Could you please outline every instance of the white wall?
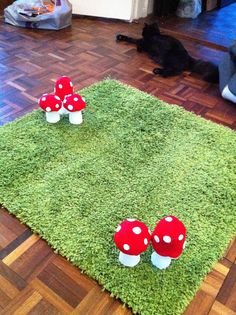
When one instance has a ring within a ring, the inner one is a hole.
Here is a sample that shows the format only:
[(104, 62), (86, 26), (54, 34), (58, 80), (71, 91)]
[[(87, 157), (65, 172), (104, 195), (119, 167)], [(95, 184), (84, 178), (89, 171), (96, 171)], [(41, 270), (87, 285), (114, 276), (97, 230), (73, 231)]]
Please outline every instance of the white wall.
[(111, 18), (120, 19), (130, 21), (143, 17), (152, 12), (153, 4), (153, 0), (69, 0), (72, 4), (73, 13), (76, 14), (93, 16)]

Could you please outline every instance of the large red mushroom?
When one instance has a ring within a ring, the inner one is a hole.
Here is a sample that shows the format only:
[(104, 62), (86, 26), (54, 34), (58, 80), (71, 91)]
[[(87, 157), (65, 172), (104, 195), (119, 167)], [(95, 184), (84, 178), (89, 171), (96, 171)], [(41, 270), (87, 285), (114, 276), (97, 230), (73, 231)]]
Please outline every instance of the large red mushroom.
[(151, 236), (147, 226), (142, 222), (138, 220), (134, 219), (126, 219), (118, 225), (116, 232), (114, 235), (114, 240), (116, 247), (120, 250), (119, 257), (119, 261), (124, 265), (129, 267), (133, 267), (139, 263), (140, 259), (140, 254), (146, 250), (151, 240)]
[(39, 100), (39, 105), (46, 113), (46, 120), (50, 123), (55, 123), (59, 121), (60, 120), (60, 116), (59, 111), (62, 107), (62, 103), (60, 99), (57, 95), (51, 94), (45, 94), (41, 96)]
[(64, 108), (69, 112), (69, 119), (70, 123), (75, 124), (80, 124), (83, 122), (82, 111), (86, 106), (86, 104), (85, 100), (81, 95), (77, 94), (66, 95), (63, 104)]
[(186, 243), (186, 229), (183, 223), (175, 216), (170, 215), (161, 219), (157, 224), (152, 234), (152, 245), (154, 250), (156, 250), (152, 253), (151, 260), (153, 265), (160, 269), (164, 269), (168, 267), (171, 263), (171, 259), (177, 259), (181, 255)]
[(66, 76), (61, 76), (63, 77), (58, 78), (55, 84), (55, 89), (54, 91), (56, 95), (60, 97), (61, 101), (64, 101), (65, 96), (68, 95), (73, 94), (73, 84), (70, 78)]

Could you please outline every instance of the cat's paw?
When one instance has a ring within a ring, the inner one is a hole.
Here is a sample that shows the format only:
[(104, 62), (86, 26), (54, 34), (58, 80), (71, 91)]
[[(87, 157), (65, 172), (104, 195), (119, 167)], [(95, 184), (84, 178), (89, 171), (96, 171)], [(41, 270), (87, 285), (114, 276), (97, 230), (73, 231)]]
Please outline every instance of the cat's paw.
[(124, 40), (124, 35), (118, 34), (116, 37), (117, 42), (118, 41), (120, 41)]
[(160, 68), (154, 68), (153, 71), (154, 74), (157, 75), (162, 75), (163, 74), (163, 70)]

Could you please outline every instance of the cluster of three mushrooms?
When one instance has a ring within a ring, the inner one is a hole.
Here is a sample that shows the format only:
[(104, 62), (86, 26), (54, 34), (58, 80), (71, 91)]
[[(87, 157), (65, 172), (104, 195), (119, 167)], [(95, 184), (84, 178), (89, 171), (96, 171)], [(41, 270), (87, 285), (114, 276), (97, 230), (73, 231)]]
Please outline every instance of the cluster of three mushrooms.
[(126, 219), (118, 225), (116, 232), (114, 235), (114, 241), (117, 247), (120, 251), (119, 256), (119, 262), (128, 267), (133, 267), (139, 263), (140, 259), (140, 254), (146, 250), (151, 241), (154, 251), (151, 256), (151, 261), (154, 266), (160, 269), (165, 269), (170, 265), (171, 259), (175, 259), (179, 258), (185, 246), (186, 240), (186, 229), (183, 223), (179, 219), (174, 216), (166, 216), (158, 222), (152, 234), (151, 233), (145, 223), (135, 219)]
[(81, 124), (83, 120), (82, 115), (82, 110), (86, 107), (86, 103), (84, 99), (81, 95), (74, 93), (73, 89), (73, 85), (71, 79), (65, 76), (62, 76), (57, 80), (55, 85), (54, 94), (44, 94), (39, 100), (39, 104), (42, 109), (46, 112), (46, 120), (50, 123), (55, 123), (60, 120), (60, 116), (64, 114), (68, 114), (70, 123), (75, 124)]

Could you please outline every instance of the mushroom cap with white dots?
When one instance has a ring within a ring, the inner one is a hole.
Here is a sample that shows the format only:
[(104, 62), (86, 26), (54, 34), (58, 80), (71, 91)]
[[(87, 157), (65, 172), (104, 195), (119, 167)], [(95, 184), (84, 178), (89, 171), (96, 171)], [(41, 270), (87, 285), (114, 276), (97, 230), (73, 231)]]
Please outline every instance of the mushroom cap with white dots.
[(69, 94), (71, 95), (66, 95), (63, 103), (65, 108), (69, 111), (71, 112), (75, 112), (83, 110), (86, 106), (86, 104), (83, 99), (81, 95), (77, 94)]
[(55, 87), (54, 91), (57, 96), (63, 101), (66, 95), (71, 94), (73, 94), (73, 84), (70, 78), (66, 76), (61, 76), (63, 77), (60, 77), (56, 80)]
[(39, 100), (39, 105), (44, 111), (48, 113), (51, 112), (56, 112), (60, 110), (62, 106), (62, 103), (59, 97), (54, 94), (43, 94)]
[(157, 223), (155, 228), (152, 234), (152, 245), (154, 250), (161, 256), (167, 256), (171, 258), (178, 258), (181, 254), (184, 248), (184, 244), (186, 240), (186, 228), (181, 220), (174, 216), (170, 215), (163, 218)]
[(139, 255), (144, 251), (146, 250), (150, 242), (151, 238), (151, 236), (147, 226), (142, 222), (134, 218), (129, 218), (125, 220), (118, 224), (116, 231), (114, 235), (114, 241), (118, 249), (125, 254), (130, 255)]

